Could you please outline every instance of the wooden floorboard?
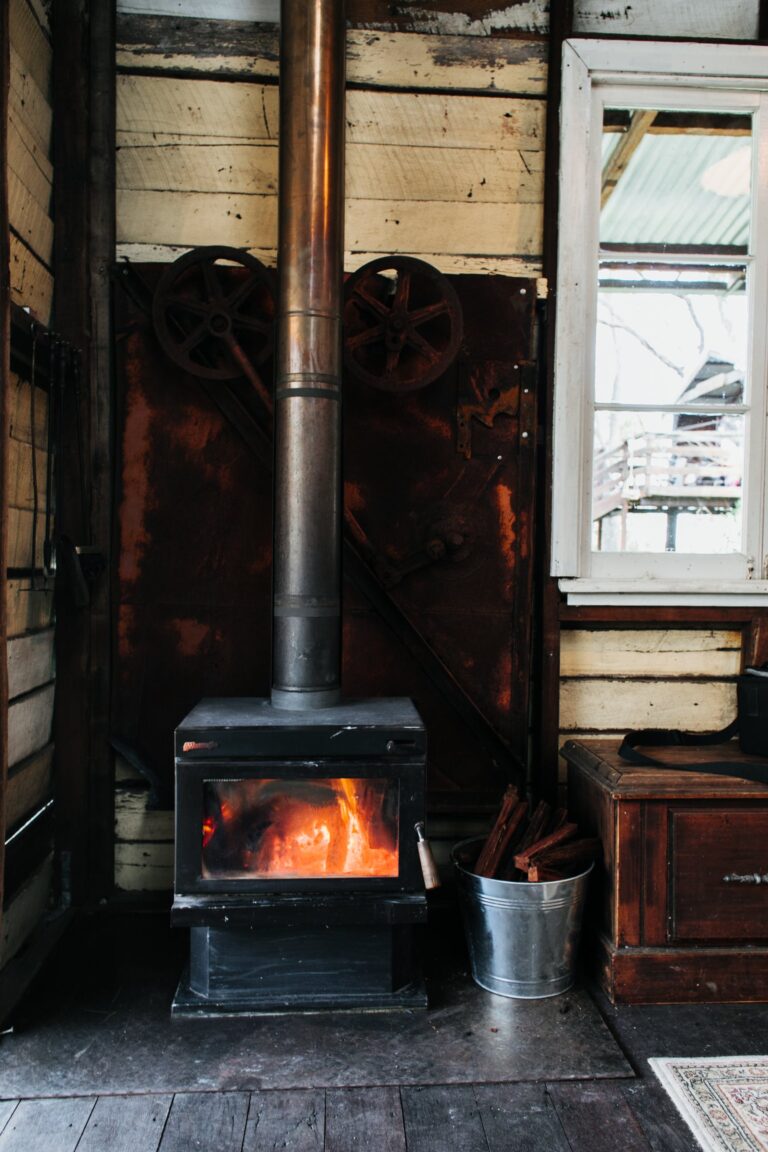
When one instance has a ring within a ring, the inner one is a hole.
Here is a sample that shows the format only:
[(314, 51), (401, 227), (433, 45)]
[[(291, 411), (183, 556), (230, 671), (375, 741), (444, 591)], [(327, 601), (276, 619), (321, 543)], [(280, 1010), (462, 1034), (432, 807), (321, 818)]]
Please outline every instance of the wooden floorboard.
[(476, 1085), (474, 1089), (481, 1120), (490, 1152), (571, 1152), (546, 1085), (537, 1084), (497, 1084), (493, 1085)]
[(621, 1092), (638, 1121), (653, 1152), (699, 1152), (699, 1145), (678, 1113), (667, 1094), (654, 1079), (645, 1082), (639, 1081), (622, 1085)]
[(578, 1082), (551, 1084), (549, 1091), (567, 1140), (567, 1147), (573, 1152), (643, 1152), (649, 1152), (652, 1146), (646, 1138), (636, 1116), (625, 1100), (618, 1083)]
[(19, 1103), (0, 1136), (0, 1152), (74, 1152), (96, 1102), (95, 1098), (78, 1098), (27, 1100)]
[(242, 1152), (277, 1152), (281, 1150), (293, 1152), (323, 1152), (325, 1127), (325, 1093), (322, 1089), (310, 1090), (257, 1092), (251, 1095), (250, 1107)]
[(326, 1095), (326, 1127), (324, 1152), (375, 1152), (380, 1149), (390, 1152), (406, 1152), (406, 1144), (403, 1126), (403, 1115), (400, 1093), (397, 1087), (376, 1087), (371, 1088), (327, 1090)]
[(161, 1152), (229, 1152), (241, 1152), (248, 1114), (249, 1098), (248, 1093), (180, 1093), (175, 1095), (159, 1148)]
[(101, 1097), (92, 1112), (76, 1152), (157, 1152), (173, 1098), (169, 1095), (150, 1095), (122, 1097)]
[(401, 1089), (408, 1152), (490, 1152), (472, 1085), (451, 1085), (432, 1087), (410, 1087)]

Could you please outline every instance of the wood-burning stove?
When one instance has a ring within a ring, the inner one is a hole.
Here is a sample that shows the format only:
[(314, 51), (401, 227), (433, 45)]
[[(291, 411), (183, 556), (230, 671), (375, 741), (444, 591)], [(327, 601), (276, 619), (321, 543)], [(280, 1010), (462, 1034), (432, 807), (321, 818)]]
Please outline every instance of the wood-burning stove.
[(423, 819), (426, 731), (411, 701), (400, 699), (350, 701), (333, 708), (291, 713), (260, 699), (203, 700), (176, 731), (176, 874), (172, 922), (191, 928), (190, 963), (174, 1000), (174, 1014), (214, 1015), (325, 1008), (379, 1009), (426, 1006), (414, 938), (416, 926), (426, 919), (426, 900), (414, 826)]
[(175, 1014), (245, 1014), (284, 1009), (416, 1007), (426, 1005), (414, 948), (415, 926), (427, 916), (415, 824), (423, 820), (426, 743), (423, 726), (410, 700), (341, 701), (341, 329), (343, 265), (345, 0), (281, 0), (278, 338), (275, 389), (275, 500), (273, 590), (273, 678), (271, 699), (204, 700), (176, 731), (176, 873), (172, 923), (191, 928), (190, 965), (173, 1002)]

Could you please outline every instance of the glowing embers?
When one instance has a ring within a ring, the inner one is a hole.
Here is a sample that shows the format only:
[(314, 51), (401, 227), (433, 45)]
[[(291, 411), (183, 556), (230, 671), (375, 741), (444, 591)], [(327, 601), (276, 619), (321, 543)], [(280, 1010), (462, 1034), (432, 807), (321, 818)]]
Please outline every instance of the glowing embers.
[(336, 779), (271, 779), (212, 780), (204, 782), (204, 807), (202, 829), (202, 875), (204, 879), (227, 878), (238, 880), (312, 878), (397, 877), (399, 873), (398, 844), (398, 780), (389, 779), (340, 778)]

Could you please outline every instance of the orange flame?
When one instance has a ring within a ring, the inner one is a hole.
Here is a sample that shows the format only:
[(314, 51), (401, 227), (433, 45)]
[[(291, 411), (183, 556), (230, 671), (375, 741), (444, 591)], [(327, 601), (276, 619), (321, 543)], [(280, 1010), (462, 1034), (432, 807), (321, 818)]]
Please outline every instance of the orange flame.
[[(399, 871), (396, 819), (385, 811), (392, 780), (341, 779), (305, 781), (272, 780), (216, 782), (223, 827), (216, 843), (229, 839), (231, 850), (225, 853), (228, 862), (217, 868), (214, 852), (204, 863), (204, 874), (237, 878), (396, 877)], [(233, 860), (239, 861), (240, 868), (233, 868)]]
[(213, 837), (217, 827), (216, 823), (212, 817), (207, 817), (203, 820), (202, 829), (202, 844), (203, 848), (207, 847)]

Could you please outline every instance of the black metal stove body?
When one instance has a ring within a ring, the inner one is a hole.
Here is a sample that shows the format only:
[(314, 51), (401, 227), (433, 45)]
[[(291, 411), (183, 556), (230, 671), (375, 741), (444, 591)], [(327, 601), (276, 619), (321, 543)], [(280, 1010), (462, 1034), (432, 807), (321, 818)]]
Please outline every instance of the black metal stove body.
[(172, 923), (191, 928), (190, 966), (179, 987), (172, 1011), (177, 1015), (231, 1015), (327, 1008), (383, 1009), (426, 1006), (414, 942), (415, 929), (427, 916), (414, 824), (424, 818), (426, 733), (412, 702), (402, 699), (351, 701), (332, 708), (290, 713), (262, 699), (203, 700), (176, 730), (176, 860)]

